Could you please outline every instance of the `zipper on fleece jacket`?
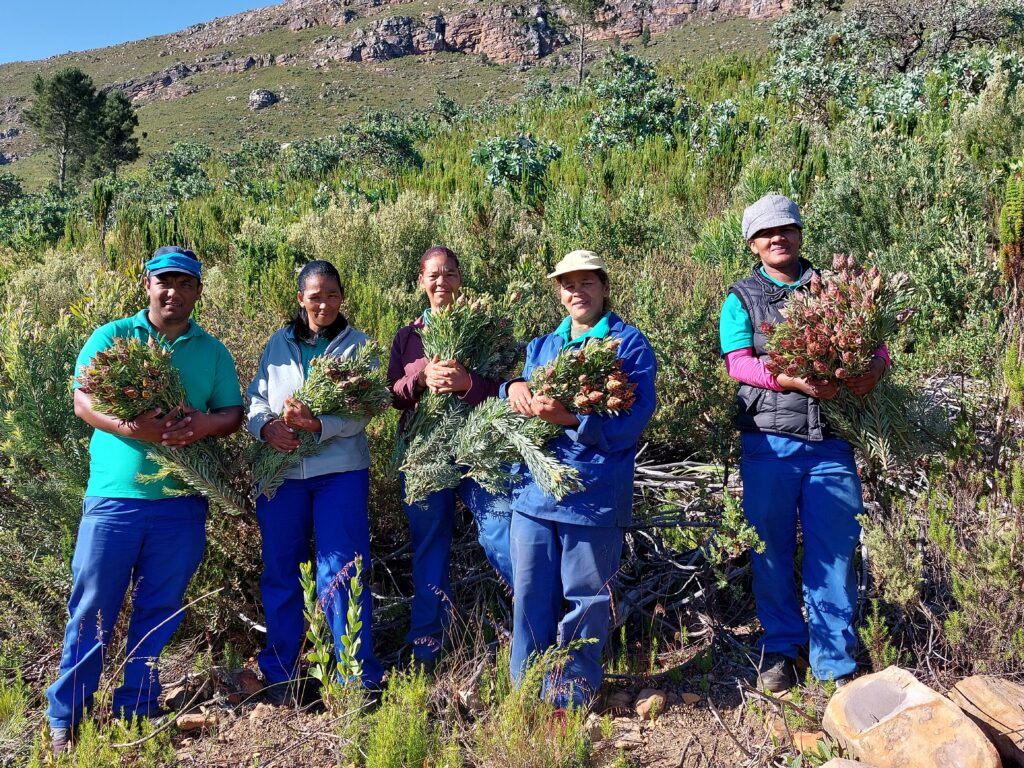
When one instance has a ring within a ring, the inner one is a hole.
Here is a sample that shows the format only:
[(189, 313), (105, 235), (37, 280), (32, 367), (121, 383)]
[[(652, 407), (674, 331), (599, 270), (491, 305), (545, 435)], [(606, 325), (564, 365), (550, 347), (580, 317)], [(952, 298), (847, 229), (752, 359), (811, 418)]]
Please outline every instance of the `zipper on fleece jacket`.
[[(293, 360), (298, 359), (298, 366), (301, 380), (300, 387), (305, 383), (306, 375), (301, 362), (301, 352), (296, 341), (286, 335), (286, 341), (293, 349)], [(308, 479), (306, 476), (306, 463), (308, 459), (302, 459), (298, 466), (300, 473), (300, 479)]]

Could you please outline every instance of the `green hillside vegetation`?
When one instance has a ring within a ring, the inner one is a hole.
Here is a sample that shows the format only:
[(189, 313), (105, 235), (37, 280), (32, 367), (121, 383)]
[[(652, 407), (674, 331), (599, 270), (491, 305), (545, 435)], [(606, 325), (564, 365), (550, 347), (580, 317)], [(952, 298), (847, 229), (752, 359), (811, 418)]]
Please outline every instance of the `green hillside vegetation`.
[[(175, 102), (156, 102), (139, 110), (145, 156), (131, 171), (94, 182), (113, 197), (109, 215), (98, 217), (92, 189), (59, 193), (0, 172), (0, 594), (0, 704), (15, 713), (0, 728), (0, 759), (39, 759), (41, 689), (52, 676), (70, 580), (69, 560), (86, 480), (88, 430), (72, 413), (69, 384), (75, 355), (95, 326), (141, 307), (141, 263), (159, 244), (174, 243), (194, 249), (208, 268), (197, 320), (232, 350), (242, 382), (251, 380), (263, 343), (293, 309), (295, 269), (314, 257), (332, 260), (345, 280), (347, 318), (384, 346), (425, 304), (415, 287), (419, 255), (429, 244), (446, 243), (460, 255), (468, 288), (497, 295), (519, 291), (516, 336), (524, 340), (550, 330), (561, 315), (545, 273), (572, 248), (593, 248), (609, 259), (615, 311), (645, 332), (659, 355), (658, 411), (645, 436), (647, 462), (691, 462), (691, 486), (640, 491), (619, 594), (661, 572), (659, 598), (624, 611), (609, 667), (662, 682), (703, 680), (717, 659), (742, 660), (751, 638), (734, 630), (750, 607), (744, 550), (752, 542), (724, 483), (735, 486), (734, 390), (719, 359), (718, 313), (728, 285), (752, 267), (739, 224), (743, 207), (773, 189), (799, 200), (805, 214), (805, 256), (824, 267), (840, 252), (888, 272), (908, 273), (915, 313), (891, 342), (895, 381), (927, 400), (935, 424), (928, 452), (896, 467), (863, 466), (866, 499), (862, 662), (875, 670), (899, 660), (939, 687), (970, 673), (1024, 676), (1024, 587), (1019, 576), (1024, 534), (1021, 293), (1024, 46), (1010, 21), (999, 43), (964, 44), (898, 72), (851, 12), (841, 16), (796, 10), (767, 32), (745, 21), (674, 31), (644, 50), (605, 55), (581, 89), (564, 86), (573, 66), (519, 73), (456, 55), (337, 67), (326, 74), (286, 67), (257, 70)], [(509, 690), (505, 644), (491, 661), (484, 648), (508, 607), (502, 592), (456, 579), (462, 636), (434, 686), (415, 675), (398, 677), (377, 713), (331, 720), (334, 760), (367, 765), (591, 765), (591, 743), (577, 714), (552, 729), (532, 688)], [(192, 598), (225, 588), (191, 608), (178, 638), (205, 648), (198, 666), (237, 666), (260, 642), (242, 616), (258, 620), (259, 538), (254, 519), (212, 510), (206, 559), (190, 588)], [(397, 417), (373, 421), (371, 510), (375, 567), (363, 580), (374, 587), (383, 656), (397, 649), (407, 616), (408, 560), (396, 555), (406, 538), (397, 482), (389, 464)], [(167, 765), (171, 731), (131, 749), (102, 751), (140, 736), (103, 723), (82, 739), (99, 757), (83, 765)], [(99, 82), (160, 67), (152, 40), (124, 46), (125, 66), (74, 59)], [(272, 87), (290, 101), (253, 115), (243, 105), (253, 87)], [(332, 714), (348, 712), (357, 693), (328, 686), (324, 696)], [(228, 451), (236, 475), (245, 479), (247, 435), (236, 435)], [(0, 68), (0, 90), (27, 79), (33, 64)], [(475, 550), (456, 557), (459, 575), (483, 573)], [(700, 564), (697, 574), (658, 571), (667, 558)], [(479, 706), (460, 706), (453, 692), (468, 679)], [(788, 756), (762, 745), (763, 764)], [(561, 151), (550, 163), (543, 156), (549, 142)], [(766, 38), (771, 51), (748, 50)]]
[[(332, 132), (340, 121), (355, 117), (367, 109), (388, 109), (400, 114), (429, 107), (439, 91), (464, 106), (511, 102), (532, 81), (545, 78), (560, 82), (573, 80), (573, 61), (554, 61), (563, 51), (524, 73), (511, 65), (488, 64), (476, 56), (452, 53), (421, 57), (403, 57), (380, 64), (339, 63), (320, 70), (306, 62), (255, 69), (240, 73), (209, 72), (191, 76), (184, 82), (201, 90), (173, 100), (155, 99), (138, 108), (141, 155), (138, 167), (186, 135), (218, 149), (232, 149), (247, 139), (271, 139), (282, 143)], [(30, 99), (32, 78), (37, 74), (48, 77), (62, 67), (79, 67), (99, 86), (141, 78), (179, 62), (191, 63), (197, 54), (171, 50), (171, 55), (160, 55), (170, 47), (163, 36), (105, 49), (53, 57), (45, 61), (0, 65), (0, 95)], [(653, 38), (643, 54), (652, 60), (669, 63), (695, 62), (724, 51), (763, 52), (767, 37), (765, 24), (744, 19), (688, 24)], [(284, 28), (246, 38), (245, 42), (212, 48), (201, 53), (204, 57), (226, 52), (234, 56), (296, 54), (317, 38), (330, 34), (346, 37), (373, 19), (363, 18), (339, 29), (319, 27), (294, 32)], [(49, 177), (48, 159), (44, 152), (34, 152), (8, 168), (32, 188), (41, 188)], [(267, 88), (285, 99), (269, 109), (252, 113), (247, 107), (248, 94), (255, 88)], [(437, 9), (423, 3), (388, 6), (388, 15), (417, 15)], [(587, 55), (603, 55), (607, 42), (590, 42)], [(20, 147), (31, 137), (18, 138)]]

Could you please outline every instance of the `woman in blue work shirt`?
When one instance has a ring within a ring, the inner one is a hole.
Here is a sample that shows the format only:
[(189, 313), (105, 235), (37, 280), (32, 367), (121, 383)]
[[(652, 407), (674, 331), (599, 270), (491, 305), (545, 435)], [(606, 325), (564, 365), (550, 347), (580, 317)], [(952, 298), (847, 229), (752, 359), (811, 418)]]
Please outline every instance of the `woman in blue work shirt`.
[[(558, 501), (541, 490), (526, 471), (525, 483), (514, 492), (510, 539), (514, 581), (514, 619), (511, 667), (513, 679), (520, 682), (533, 653), (542, 653), (559, 642), (564, 646), (577, 639), (592, 640), (570, 653), (565, 665), (548, 673), (542, 694), (557, 707), (589, 706), (602, 681), (601, 654), (609, 633), (611, 582), (618, 569), (625, 528), (631, 521), (633, 476), (637, 442), (655, 409), (656, 356), (645, 337), (607, 308), (610, 286), (604, 263), (594, 252), (580, 250), (569, 253), (549, 276), (557, 280), (560, 300), (568, 315), (554, 332), (530, 341), (523, 377), (503, 385), (501, 393), (516, 412), (564, 426), (564, 433), (548, 444), (560, 461), (578, 470), (585, 488)], [(528, 380), (533, 370), (552, 361), (562, 349), (606, 337), (619, 338), (618, 356), (631, 383), (636, 385), (635, 402), (630, 412), (612, 416), (572, 414), (556, 400), (531, 393)], [(569, 602), (569, 612), (563, 612), (563, 601)]]
[[(249, 408), (248, 431), (280, 452), (292, 451), (299, 446), (298, 432), (312, 432), (325, 448), (291, 468), (272, 501), (260, 496), (255, 510), (261, 531), (264, 569), (260, 585), (266, 618), (267, 642), (258, 663), (268, 683), (267, 696), (276, 703), (292, 700), (289, 683), (295, 679), (304, 630), (303, 597), (299, 579), (299, 565), (310, 558), (310, 537), (315, 537), (316, 583), (337, 648), (345, 631), (347, 604), (347, 577), (351, 577), (354, 559), (361, 555), (365, 575), (369, 569), (368, 493), (370, 456), (365, 431), (367, 420), (349, 420), (327, 415), (316, 415), (292, 396), (305, 380), (311, 359), (323, 355), (350, 356), (369, 338), (349, 325), (340, 311), (343, 293), (340, 277), (334, 266), (325, 261), (311, 261), (298, 275), (298, 309), (294, 319), (271, 337), (263, 353), (255, 379), (248, 388)], [(362, 661), (364, 686), (374, 688), (380, 685), (383, 669), (373, 652), (371, 630), (372, 608), (368, 590), (363, 592), (361, 643), (356, 656)]]

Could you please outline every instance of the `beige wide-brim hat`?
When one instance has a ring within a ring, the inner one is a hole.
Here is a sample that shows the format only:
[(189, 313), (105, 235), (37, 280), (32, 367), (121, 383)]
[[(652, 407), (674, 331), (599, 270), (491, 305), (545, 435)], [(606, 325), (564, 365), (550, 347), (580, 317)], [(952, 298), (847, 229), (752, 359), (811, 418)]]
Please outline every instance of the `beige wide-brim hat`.
[(604, 261), (598, 254), (588, 250), (574, 250), (565, 256), (556, 266), (554, 271), (548, 275), (548, 278), (555, 278), (571, 272), (588, 270), (593, 271), (601, 270), (607, 271)]

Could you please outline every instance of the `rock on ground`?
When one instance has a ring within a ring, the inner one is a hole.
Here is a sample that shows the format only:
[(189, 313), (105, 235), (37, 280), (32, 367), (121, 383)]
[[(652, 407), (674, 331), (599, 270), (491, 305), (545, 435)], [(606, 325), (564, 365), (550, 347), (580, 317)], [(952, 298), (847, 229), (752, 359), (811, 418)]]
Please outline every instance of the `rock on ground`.
[(955, 704), (918, 681), (912, 674), (897, 667), (890, 667), (884, 671), (862, 677), (838, 690), (828, 704), (822, 724), (825, 731), (842, 744), (851, 755), (878, 768), (999, 768), (1001, 764), (995, 749), (978, 727)]
[(279, 99), (277, 95), (270, 91), (265, 89), (255, 89), (250, 94), (248, 100), (248, 105), (249, 109), (254, 111), (266, 108), (276, 103)]
[(1024, 686), (998, 677), (978, 675), (967, 678), (957, 683), (949, 693), (949, 698), (970, 716), (991, 739), (1007, 766), (1024, 767)]
[(215, 713), (188, 713), (179, 716), (174, 723), (179, 729), (184, 732), (216, 728), (219, 724), (219, 719)]
[(644, 689), (637, 696), (635, 707), (638, 717), (642, 720), (653, 720), (666, 711), (667, 699), (666, 695), (663, 691), (655, 689)]
[(797, 752), (802, 754), (806, 752), (812, 753), (816, 753), (819, 747), (819, 743), (824, 743), (826, 739), (826, 735), (821, 731), (813, 732), (794, 732), (792, 735), (793, 741), (793, 745)]

